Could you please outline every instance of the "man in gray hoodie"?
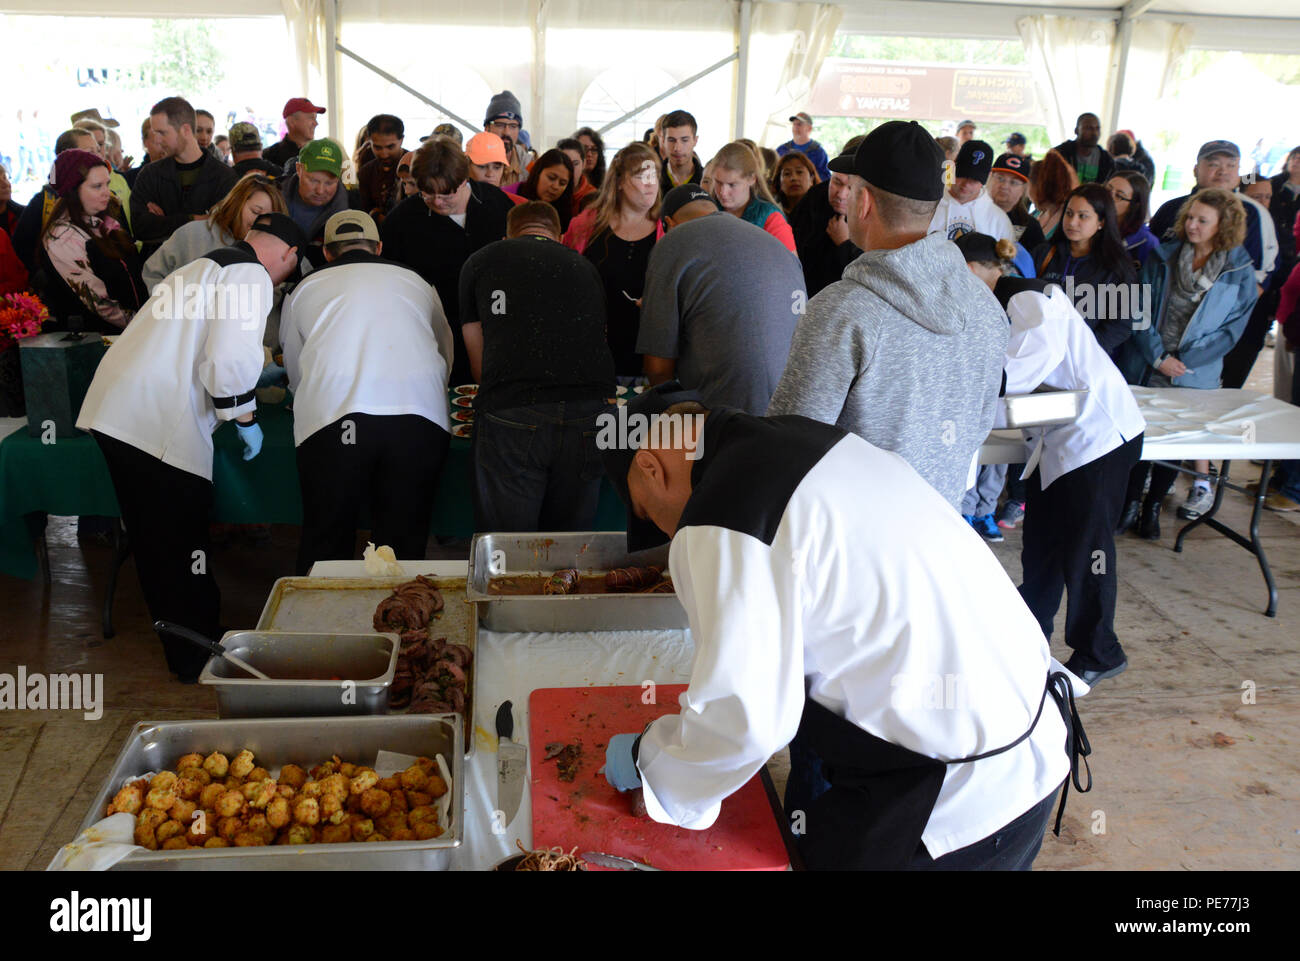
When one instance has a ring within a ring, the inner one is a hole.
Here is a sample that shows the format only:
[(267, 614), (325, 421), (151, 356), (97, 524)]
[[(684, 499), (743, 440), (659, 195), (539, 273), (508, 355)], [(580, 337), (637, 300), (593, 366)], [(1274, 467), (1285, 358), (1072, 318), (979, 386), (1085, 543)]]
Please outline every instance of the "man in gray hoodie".
[(865, 252), (844, 270), (843, 278), (812, 297), (796, 328), (788, 363), (768, 409), (768, 415), (797, 414), (850, 429), (877, 447), (897, 452), (959, 511), (976, 453), (993, 425), (1010, 327), (996, 299), (967, 269), (960, 251), (941, 234), (926, 235), (942, 190), (943, 151), (916, 122), (891, 121), (872, 130), (852, 157), (844, 154), (831, 162), (831, 170), (853, 175), (848, 217), (851, 241)]

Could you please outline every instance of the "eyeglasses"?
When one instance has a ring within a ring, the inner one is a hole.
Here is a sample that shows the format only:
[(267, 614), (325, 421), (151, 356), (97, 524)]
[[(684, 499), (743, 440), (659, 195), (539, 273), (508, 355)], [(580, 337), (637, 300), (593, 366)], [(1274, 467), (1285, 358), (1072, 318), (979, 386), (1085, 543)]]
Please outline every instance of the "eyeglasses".
[(1131, 202), (1133, 198), (1132, 194), (1125, 195), (1115, 188), (1108, 188), (1114, 200), (1127, 202)]
[(491, 129), (507, 132), (518, 132), (520, 129), (520, 123), (512, 121), (493, 121), (488, 124)]
[(596, 146), (592, 145), (586, 145), (583, 149), (584, 155), (595, 155), (599, 154), (599, 150)]

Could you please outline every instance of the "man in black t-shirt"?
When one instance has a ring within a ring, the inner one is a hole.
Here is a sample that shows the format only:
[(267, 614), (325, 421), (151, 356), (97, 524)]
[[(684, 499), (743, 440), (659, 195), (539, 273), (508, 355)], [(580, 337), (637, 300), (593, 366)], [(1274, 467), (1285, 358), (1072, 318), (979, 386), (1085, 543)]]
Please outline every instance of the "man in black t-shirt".
[(479, 384), (474, 421), (475, 529), (481, 531), (590, 531), (595, 520), (602, 468), (596, 444), (597, 416), (606, 409), (615, 392), (613, 361), (605, 335), (606, 309), (602, 279), (591, 261), (560, 243), (559, 217), (549, 203), (529, 202), (513, 208), (507, 219), (507, 239), (491, 243), (468, 258), (460, 274), (459, 319), (471, 369)]

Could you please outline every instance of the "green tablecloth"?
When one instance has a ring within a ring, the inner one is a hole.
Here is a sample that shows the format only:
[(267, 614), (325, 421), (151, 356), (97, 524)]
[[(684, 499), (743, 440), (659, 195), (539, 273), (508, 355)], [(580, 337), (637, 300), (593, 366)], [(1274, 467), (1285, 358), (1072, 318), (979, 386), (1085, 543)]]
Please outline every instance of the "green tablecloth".
[[(24, 516), (38, 511), (61, 516), (93, 515), (118, 516), (119, 511), (108, 469), (93, 438), (88, 435), (60, 439), (48, 446), (22, 429), (0, 442), (0, 573), (31, 579), (37, 572), (37, 558)], [(214, 521), (241, 524), (266, 523), (301, 524), (301, 506), (290, 409), (284, 406), (259, 406), (259, 419), (265, 436), (261, 455), (246, 463), (242, 458), (242, 445), (233, 424), (223, 424), (214, 435)], [(431, 533), (444, 538), (467, 538), (474, 532), (471, 492), (470, 441), (453, 437), (434, 503)], [(603, 481), (596, 530), (624, 530), (625, 511), (613, 487)]]

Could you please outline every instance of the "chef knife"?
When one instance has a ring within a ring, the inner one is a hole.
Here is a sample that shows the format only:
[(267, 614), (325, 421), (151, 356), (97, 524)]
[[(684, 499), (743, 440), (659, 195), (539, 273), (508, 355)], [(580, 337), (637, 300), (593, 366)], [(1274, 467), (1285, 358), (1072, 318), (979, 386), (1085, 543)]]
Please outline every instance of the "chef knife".
[(498, 772), (497, 807), (505, 817), (501, 825), (502, 829), (512, 821), (518, 810), (520, 804), (526, 767), (526, 749), (522, 745), (511, 741), (513, 730), (512, 702), (507, 700), (501, 704), (496, 717), (496, 732), (498, 736)]
[(580, 856), (583, 860), (601, 867), (623, 870), (658, 871), (662, 870), (641, 862), (618, 856), (596, 852), (584, 852)]

